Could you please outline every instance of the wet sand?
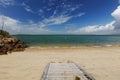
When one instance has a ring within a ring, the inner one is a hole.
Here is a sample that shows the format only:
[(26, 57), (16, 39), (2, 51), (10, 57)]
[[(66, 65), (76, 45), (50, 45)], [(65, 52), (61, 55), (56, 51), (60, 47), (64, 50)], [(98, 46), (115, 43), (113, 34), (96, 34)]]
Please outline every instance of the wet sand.
[(93, 76), (97, 80), (119, 80), (120, 78), (120, 47), (81, 47), (77, 48), (73, 47), (69, 48), (62, 48), (57, 47), (53, 48), (29, 48), (27, 49), (23, 52), (15, 52), (11, 54), (5, 55), (0, 55), (0, 80), (40, 80), (41, 77), (43, 73), (45, 67), (47, 63), (52, 62), (74, 62), (81, 66), (81, 67)]

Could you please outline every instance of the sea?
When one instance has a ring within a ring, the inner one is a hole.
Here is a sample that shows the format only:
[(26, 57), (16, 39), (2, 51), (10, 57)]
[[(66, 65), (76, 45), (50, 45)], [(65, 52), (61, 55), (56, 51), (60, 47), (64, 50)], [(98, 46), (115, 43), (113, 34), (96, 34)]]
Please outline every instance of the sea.
[(14, 35), (15, 37), (21, 40), (27, 44), (28, 46), (37, 47), (72, 47), (87, 46), (106, 46), (110, 47), (108, 46), (120, 45), (120, 35)]

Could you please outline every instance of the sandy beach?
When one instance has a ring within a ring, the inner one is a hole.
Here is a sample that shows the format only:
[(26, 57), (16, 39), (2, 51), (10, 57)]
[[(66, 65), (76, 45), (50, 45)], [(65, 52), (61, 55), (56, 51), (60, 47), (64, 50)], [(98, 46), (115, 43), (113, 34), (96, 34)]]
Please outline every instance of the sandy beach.
[(4, 55), (0, 55), (0, 80), (40, 80), (41, 77), (45, 67), (47, 63), (52, 62), (74, 62), (81, 66), (81, 67), (93, 76), (97, 80), (120, 80), (120, 47), (114, 47), (108, 46), (110, 47), (81, 47), (77, 48), (73, 47), (69, 48), (61, 48), (57, 47), (53, 48), (29, 48), (27, 49), (23, 52), (13, 52), (12, 54)]

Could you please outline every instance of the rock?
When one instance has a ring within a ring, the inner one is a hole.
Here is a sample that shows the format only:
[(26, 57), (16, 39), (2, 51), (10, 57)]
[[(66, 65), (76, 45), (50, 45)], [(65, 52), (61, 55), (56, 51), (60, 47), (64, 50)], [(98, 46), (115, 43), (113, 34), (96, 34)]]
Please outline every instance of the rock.
[(28, 47), (25, 43), (18, 39), (12, 36), (10, 37), (11, 36), (7, 37), (4, 37), (0, 38), (0, 55), (7, 55), (9, 51), (9, 53), (16, 51), (24, 51), (26, 47), (27, 48)]

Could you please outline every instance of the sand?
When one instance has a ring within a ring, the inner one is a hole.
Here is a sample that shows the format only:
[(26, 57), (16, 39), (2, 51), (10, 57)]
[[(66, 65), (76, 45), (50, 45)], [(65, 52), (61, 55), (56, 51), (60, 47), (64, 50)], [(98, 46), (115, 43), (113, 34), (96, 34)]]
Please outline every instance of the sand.
[(60, 48), (56, 47), (54, 48), (29, 48), (27, 49), (23, 52), (15, 52), (11, 54), (7, 55), (0, 55), (0, 80), (40, 80), (42, 74), (47, 63), (52, 62), (74, 62), (81, 66), (81, 67), (93, 76), (97, 80), (120, 80), (120, 47), (84, 47), (74, 48), (76, 47), (68, 48)]

